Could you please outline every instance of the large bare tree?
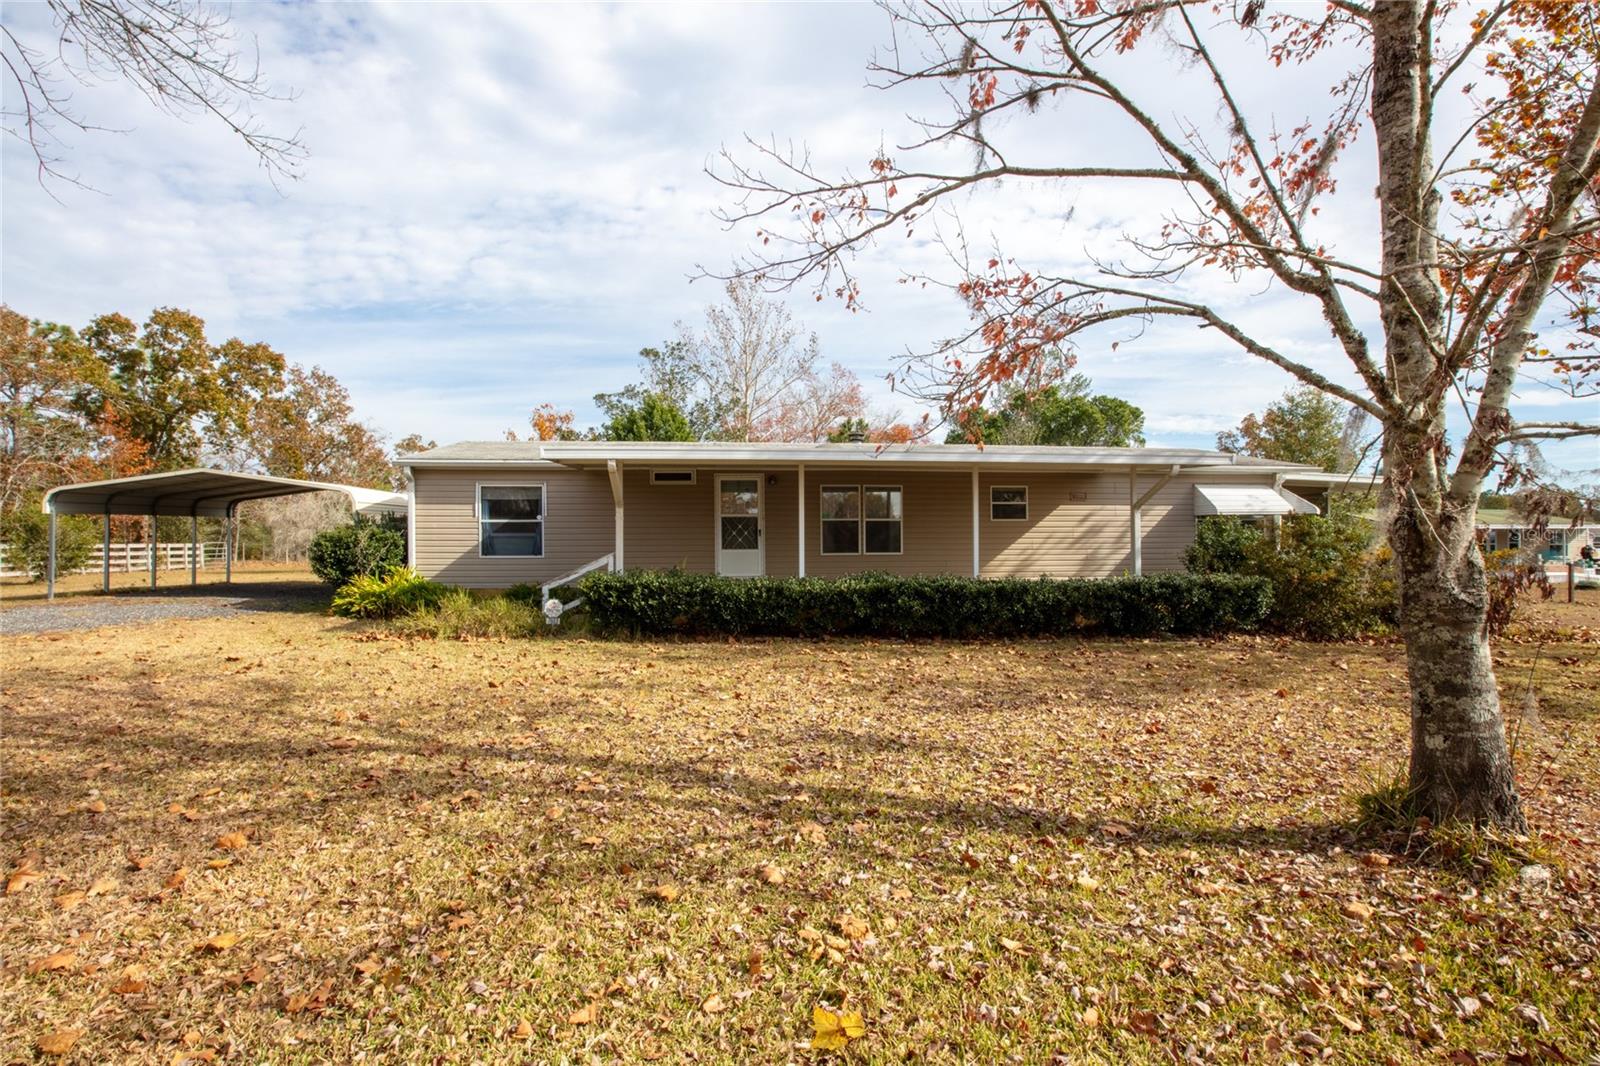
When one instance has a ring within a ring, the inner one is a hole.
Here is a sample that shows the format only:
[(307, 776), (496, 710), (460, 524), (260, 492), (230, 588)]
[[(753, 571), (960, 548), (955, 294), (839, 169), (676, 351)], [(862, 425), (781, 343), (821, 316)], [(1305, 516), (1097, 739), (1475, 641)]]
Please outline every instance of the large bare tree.
[[(861, 295), (852, 257), (871, 244), (904, 237), (994, 185), (1120, 186), (1127, 201), (1150, 205), (1150, 228), (1127, 236), (1120, 257), (1079, 269), (1054, 261), (1019, 262), (1002, 249), (974, 265), (958, 255), (953, 277), (917, 278), (950, 284), (972, 312), (971, 332), (933, 347), (918, 364), (946, 409), (962, 411), (999, 383), (1030, 380), (1051, 364), (1047, 354), (1101, 328), (1185, 320), (1368, 414), (1381, 431), (1387, 535), (1397, 557), (1411, 690), (1411, 785), (1417, 809), (1435, 819), (1524, 827), (1485, 630), (1486, 574), (1474, 533), (1477, 497), (1490, 474), (1514, 474), (1512, 450), (1533, 440), (1596, 434), (1594, 423), (1517, 421), (1510, 409), (1519, 375), (1591, 396), (1597, 372), (1590, 328), (1600, 117), (1596, 7), (1575, 3), (1497, 0), (1480, 12), (1446, 0), (1332, 0), (1324, 5), (1267, 5), (1255, 0), (1017, 0), (978, 7), (935, 2), (891, 8), (895, 45), (873, 65), (885, 87), (942, 86), (951, 106), (900, 149), (872, 151), (862, 174), (824, 174), (807, 153), (753, 140), (713, 170), (736, 194), (726, 219), (755, 227), (755, 250), (736, 270), (776, 288), (806, 284), (856, 305)], [(1327, 325), (1327, 347), (1350, 371), (1272, 343), (1198, 293), (1216, 290), (1216, 276), (1297, 296)], [(1376, 241), (1351, 241), (1316, 214), (1338, 179), (1377, 195)], [(1159, 65), (1184, 82), (1183, 100), (1151, 107), (1137, 68)], [(1076, 137), (1025, 132), (1042, 112), (1070, 108)], [(1324, 92), (1284, 93), (1278, 86), (1333, 68)], [(1281, 127), (1273, 111), (1319, 111)], [(1452, 436), (1446, 416), (1455, 404), (1464, 429)], [(1563, 343), (1539, 342), (1541, 328)]]

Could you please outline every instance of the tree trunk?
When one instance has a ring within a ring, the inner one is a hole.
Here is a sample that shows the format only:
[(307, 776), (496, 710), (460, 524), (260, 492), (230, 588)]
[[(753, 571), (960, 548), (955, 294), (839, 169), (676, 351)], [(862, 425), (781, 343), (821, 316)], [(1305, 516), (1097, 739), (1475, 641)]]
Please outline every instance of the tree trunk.
[[(1487, 590), (1482, 556), (1470, 533), (1452, 535), (1451, 523), (1436, 524), (1404, 508), (1391, 529), (1401, 590), (1401, 628), (1406, 647), (1411, 698), (1411, 754), (1409, 782), (1415, 810), (1438, 823), (1453, 821), (1525, 831), (1526, 825), (1515, 783), (1485, 625)], [(1458, 524), (1470, 532), (1473, 515)]]

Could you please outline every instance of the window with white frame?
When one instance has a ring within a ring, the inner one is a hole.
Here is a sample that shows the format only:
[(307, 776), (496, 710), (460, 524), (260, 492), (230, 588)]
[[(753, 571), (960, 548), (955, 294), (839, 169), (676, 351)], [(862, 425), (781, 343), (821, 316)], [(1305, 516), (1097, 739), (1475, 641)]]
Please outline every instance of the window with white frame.
[(1028, 489), (1024, 486), (991, 486), (991, 520), (1026, 520), (1028, 516)]
[(544, 485), (478, 485), (478, 516), (480, 524), (480, 556), (543, 556)]
[(859, 487), (853, 486), (835, 486), (823, 485), (820, 491), (821, 541), (821, 554), (859, 554), (861, 542), (860, 517), (861, 512)]
[(823, 485), (820, 490), (821, 542), (821, 554), (901, 554), (903, 546), (903, 495), (901, 487), (876, 485), (856, 486)]
[(899, 486), (869, 486), (863, 488), (864, 552), (868, 554), (900, 554), (902, 550), (902, 535), (903, 521), (902, 492)]

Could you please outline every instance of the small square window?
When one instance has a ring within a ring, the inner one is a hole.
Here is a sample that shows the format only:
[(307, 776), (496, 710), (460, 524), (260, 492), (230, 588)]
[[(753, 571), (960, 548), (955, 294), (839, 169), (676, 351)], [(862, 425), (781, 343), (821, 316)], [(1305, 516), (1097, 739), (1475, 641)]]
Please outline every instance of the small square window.
[(991, 520), (1026, 520), (1028, 516), (1028, 489), (1024, 486), (1014, 486), (1010, 487), (994, 486), (991, 490)]

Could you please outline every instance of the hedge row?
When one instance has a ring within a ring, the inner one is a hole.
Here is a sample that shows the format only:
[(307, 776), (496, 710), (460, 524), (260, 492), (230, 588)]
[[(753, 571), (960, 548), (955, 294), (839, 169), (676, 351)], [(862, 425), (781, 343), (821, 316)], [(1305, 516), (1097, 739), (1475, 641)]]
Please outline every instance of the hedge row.
[(1132, 636), (1212, 634), (1256, 629), (1271, 608), (1270, 583), (1254, 576), (1179, 574), (1087, 580), (981, 580), (951, 576), (907, 577), (871, 573), (839, 579), (803, 578), (726, 578), (675, 571), (631, 571), (619, 574), (596, 572), (578, 582), (594, 627), (603, 632), (648, 635), (674, 634), (795, 636), (864, 635), (911, 637), (1053, 636), (1069, 634)]

